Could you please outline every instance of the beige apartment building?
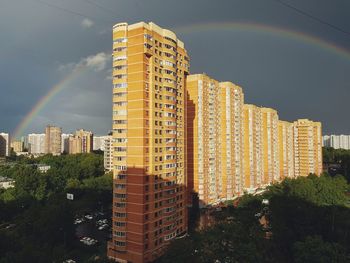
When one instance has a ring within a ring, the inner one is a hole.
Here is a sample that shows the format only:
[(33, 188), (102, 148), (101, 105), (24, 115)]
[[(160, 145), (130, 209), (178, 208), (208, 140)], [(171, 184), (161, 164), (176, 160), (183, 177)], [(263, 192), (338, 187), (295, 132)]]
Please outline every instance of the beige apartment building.
[(114, 171), (113, 224), (112, 241), (108, 243), (108, 256), (119, 262), (130, 262), (137, 263), (153, 261), (163, 253), (169, 241), (187, 232), (187, 210), (186, 119), (186, 98), (185, 79), (189, 69), (189, 59), (183, 44), (172, 31), (160, 28), (157, 24), (140, 22), (132, 25), (125, 23), (116, 24), (113, 28), (113, 135), (114, 157), (113, 161)]
[(61, 153), (61, 140), (62, 128), (49, 125), (48, 125), (45, 130), (45, 153), (47, 154), (60, 155)]
[(86, 131), (82, 129), (76, 131), (74, 135), (69, 137), (69, 144), (68, 151), (69, 149), (69, 154), (86, 153), (91, 153), (93, 150), (93, 133), (90, 131)]
[(263, 154), (263, 150), (262, 131), (263, 121), (261, 108), (251, 104), (243, 104), (243, 128), (244, 150), (243, 154), (244, 158), (243, 162), (244, 168), (244, 188), (249, 192), (251, 192), (263, 185), (263, 173), (264, 169)]
[(263, 149), (262, 153), (263, 157), (263, 185), (268, 185), (274, 182), (278, 182), (280, 180), (279, 157), (278, 129), (278, 115), (276, 110), (269, 108), (261, 107), (262, 117), (262, 143)]
[(187, 133), (188, 143), (187, 147), (188, 159), (188, 177), (190, 180), (190, 187), (193, 188), (194, 194), (198, 194), (201, 207), (219, 201), (223, 186), (222, 177), (218, 176), (222, 172), (221, 167), (221, 158), (220, 154), (221, 142), (221, 123), (219, 102), (221, 93), (219, 87), (219, 82), (211, 78), (204, 74), (198, 74), (187, 76), (187, 91), (188, 95), (187, 100)]
[(242, 88), (230, 82), (220, 82), (219, 84), (220, 92), (219, 101), (221, 126), (221, 159), (223, 183), (222, 192), (222, 198), (228, 200), (243, 194), (244, 184), (244, 178), (243, 155), (244, 148), (243, 133), (243, 112), (244, 96)]
[(279, 145), (279, 155), (280, 175), (280, 179), (282, 180), (286, 178), (293, 178), (295, 177), (294, 170), (294, 138), (293, 123), (279, 120), (278, 123)]
[(23, 142), (21, 141), (12, 141), (11, 143), (11, 147), (14, 152), (16, 153), (23, 152)]
[(196, 74), (187, 76), (187, 131), (188, 143), (187, 147), (188, 157), (188, 172), (189, 184), (193, 189), (194, 194), (198, 195), (201, 207), (203, 206), (225, 200), (229, 200), (239, 195), (243, 192), (243, 166), (242, 162), (243, 140), (242, 112), (244, 98), (242, 90), (240, 87), (230, 82), (220, 82), (211, 78), (205, 74)]
[(307, 119), (300, 119), (294, 122), (294, 147), (295, 169), (295, 177), (303, 176), (307, 176), (312, 173), (319, 175), (322, 173), (322, 138), (321, 123), (312, 121)]

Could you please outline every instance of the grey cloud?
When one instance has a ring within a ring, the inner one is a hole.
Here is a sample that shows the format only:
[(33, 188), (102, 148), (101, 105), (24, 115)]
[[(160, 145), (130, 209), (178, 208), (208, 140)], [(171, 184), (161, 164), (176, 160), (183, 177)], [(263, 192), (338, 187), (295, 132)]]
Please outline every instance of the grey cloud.
[[(73, 70), (79, 66), (87, 67), (86, 73), (78, 76), (63, 90), (53, 98), (33, 121), (26, 132), (42, 131), (45, 124), (54, 123), (61, 126), (64, 130), (73, 131), (77, 128), (91, 129), (96, 133), (106, 133), (111, 127), (111, 64), (112, 34), (111, 30), (113, 23), (124, 22), (152, 21), (166, 28), (174, 28), (196, 23), (243, 21), (265, 24), (300, 31), (336, 44), (350, 50), (349, 37), (285, 8), (274, 1), (248, 0), (192, 0), (163, 1), (157, 0), (130, 0), (126, 1), (110, 0), (99, 1), (100, 8), (83, 1), (64, 0), (60, 1), (46, 0), (44, 1), (84, 15), (84, 17), (42, 4), (37, 1), (23, 1), (3, 0), (0, 6), (0, 92), (0, 130), (13, 131), (18, 124), (34, 105)], [(191, 58), (191, 73), (204, 72), (220, 80), (230, 80), (242, 86), (244, 90), (247, 102), (278, 108), (281, 119), (292, 120), (302, 116), (323, 121), (325, 133), (350, 133), (350, 124), (347, 120), (350, 76), (350, 61), (318, 47), (276, 35), (267, 35), (262, 32), (208, 30), (208, 31), (184, 33), (176, 32), (179, 38), (183, 40)], [(325, 0), (295, 0), (293, 4), (345, 29), (350, 28), (350, 18), (348, 14), (350, 2), (338, 0), (331, 1)], [(93, 22), (88, 29), (83, 31), (82, 22), (86, 19)]]

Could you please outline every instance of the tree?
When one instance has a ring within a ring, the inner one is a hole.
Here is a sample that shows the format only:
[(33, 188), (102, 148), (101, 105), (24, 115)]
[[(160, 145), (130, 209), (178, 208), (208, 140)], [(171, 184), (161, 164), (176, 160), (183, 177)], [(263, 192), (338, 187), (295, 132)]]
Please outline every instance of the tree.
[(294, 263), (302, 263), (306, 262), (311, 263), (320, 263), (337, 262), (339, 263), (344, 262), (348, 262), (345, 251), (343, 247), (336, 243), (324, 242), (321, 236), (309, 236), (303, 241), (299, 241), (294, 244)]

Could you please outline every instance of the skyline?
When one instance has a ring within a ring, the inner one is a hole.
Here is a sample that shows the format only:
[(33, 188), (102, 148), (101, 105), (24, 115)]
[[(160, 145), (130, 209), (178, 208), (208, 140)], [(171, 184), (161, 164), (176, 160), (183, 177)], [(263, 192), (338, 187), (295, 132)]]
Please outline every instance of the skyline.
[[(255, 5), (247, 4), (240, 1), (223, 1), (221, 6), (215, 6), (208, 1), (201, 1), (200, 9), (202, 13), (194, 18), (187, 9), (182, 15), (182, 19), (171, 14), (164, 15), (159, 9), (152, 10), (137, 1), (111, 3), (111, 1), (103, 1), (100, 6), (117, 6), (121, 8), (109, 9), (96, 8), (84, 1), (69, 3), (64, 0), (60, 6), (68, 10), (76, 10), (87, 16), (79, 16), (57, 8), (43, 3), (53, 3), (46, 1), (29, 1), (23, 5), (28, 7), (28, 14), (15, 13), (21, 20), (26, 20), (36, 12), (33, 7), (39, 10), (32, 23), (17, 23), (24, 26), (14, 31), (4, 23), (16, 5), (8, 1), (0, 13), (6, 10), (0, 19), (4, 32), (4, 52), (5, 60), (1, 60), (0, 64), (3, 74), (2, 88), (7, 96), (0, 98), (0, 126), (2, 131), (13, 133), (15, 129), (35, 107), (55, 87), (70, 76), (78, 67), (84, 67), (84, 74), (74, 76), (32, 119), (24, 133), (42, 131), (47, 124), (51, 123), (59, 126), (66, 130), (73, 130), (77, 127), (82, 127), (98, 134), (106, 134), (111, 128), (111, 114), (109, 110), (111, 105), (111, 66), (110, 51), (111, 27), (103, 26), (121, 22), (152, 21), (163, 26), (169, 25), (176, 35), (186, 42), (191, 60), (191, 74), (205, 72), (216, 78), (230, 81), (242, 87), (246, 95), (246, 102), (258, 105), (278, 109), (279, 117), (289, 121), (307, 116), (323, 123), (324, 134), (335, 133), (350, 133), (350, 124), (339, 121), (346, 118), (346, 92), (350, 77), (345, 74), (350, 65), (349, 36), (336, 31), (291, 11), (273, 1), (266, 1), (264, 8), (257, 14), (255, 7), (264, 6), (254, 0)], [(346, 4), (341, 2), (315, 7), (297, 0), (296, 5), (309, 11), (345, 29), (350, 25), (350, 19), (346, 17)], [(125, 10), (124, 15), (113, 16), (105, 10), (121, 10)], [(20, 69), (22, 78), (9, 78)], [(337, 107), (328, 108), (331, 99), (337, 102)], [(267, 29), (282, 30), (281, 34), (269, 32)], [(298, 32), (309, 40), (298, 38)], [(99, 18), (108, 18), (108, 22), (102, 22)], [(324, 46), (317, 45), (317, 41), (323, 41)], [(169, 3), (168, 8), (179, 8)], [(188, 3), (190, 7), (196, 6), (194, 2)], [(142, 15), (134, 11), (142, 9)], [(59, 24), (55, 24), (57, 18), (61, 19)], [(31, 38), (33, 29), (36, 37)], [(45, 21), (51, 25), (39, 24)], [(20, 30), (25, 30), (24, 38)], [(65, 37), (55, 37), (63, 33)], [(55, 35), (54, 39), (50, 39), (51, 34)], [(46, 41), (39, 41), (42, 36)], [(151, 6), (157, 5), (157, 0)], [(62, 21), (62, 15), (67, 19)]]

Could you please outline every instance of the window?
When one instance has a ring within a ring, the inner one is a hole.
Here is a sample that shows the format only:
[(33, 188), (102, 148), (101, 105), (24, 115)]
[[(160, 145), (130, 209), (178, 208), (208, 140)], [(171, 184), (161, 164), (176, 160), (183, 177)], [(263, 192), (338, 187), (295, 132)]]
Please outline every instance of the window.
[(126, 88), (127, 87), (127, 83), (116, 83), (118, 84), (114, 84), (114, 88)]
[(118, 39), (114, 39), (113, 42), (116, 43), (126, 43), (127, 42), (127, 38), (116, 38)]

